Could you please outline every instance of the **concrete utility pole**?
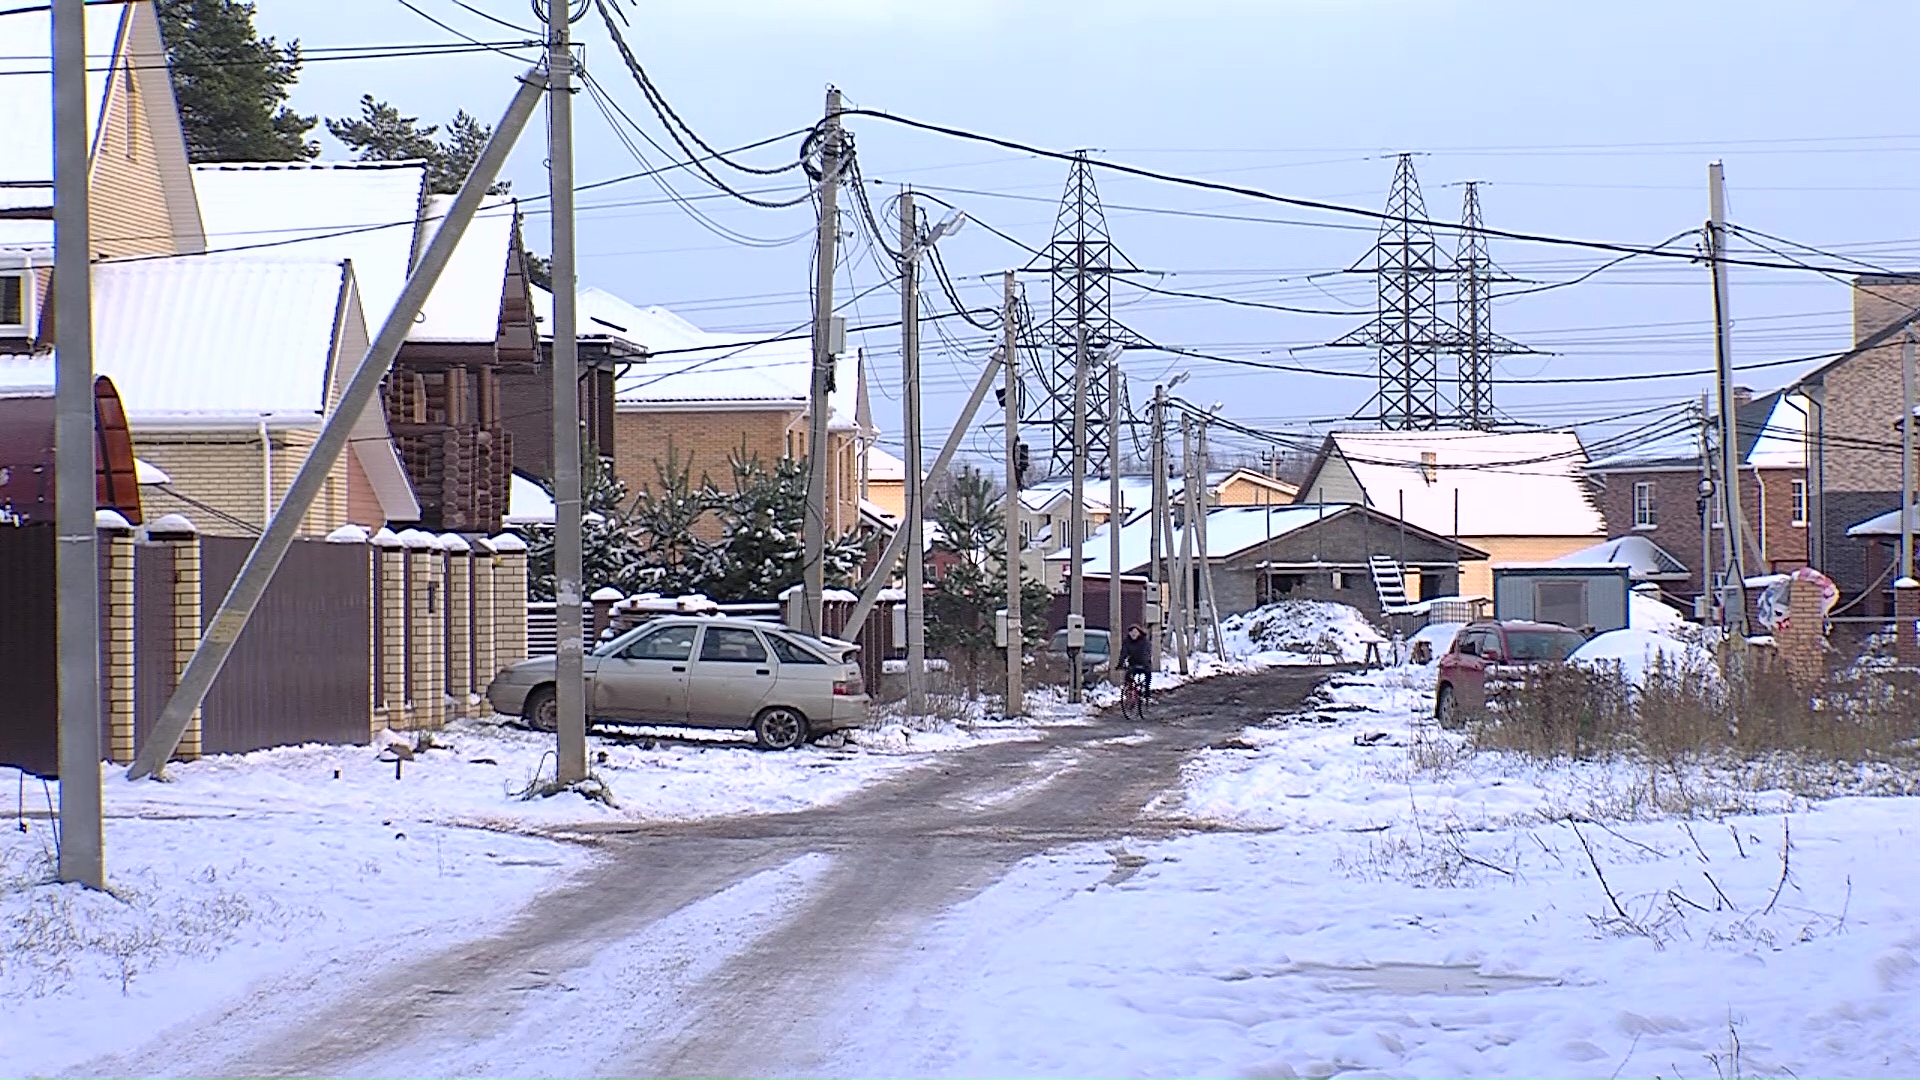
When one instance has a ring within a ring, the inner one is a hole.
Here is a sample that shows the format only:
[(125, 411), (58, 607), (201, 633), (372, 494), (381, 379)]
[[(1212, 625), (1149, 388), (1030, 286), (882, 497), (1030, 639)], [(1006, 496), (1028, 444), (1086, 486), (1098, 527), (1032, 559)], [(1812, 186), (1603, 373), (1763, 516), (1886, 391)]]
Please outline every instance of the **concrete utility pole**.
[(1716, 325), (1715, 341), (1716, 375), (1720, 420), (1720, 473), (1721, 503), (1725, 514), (1723, 548), (1726, 579), (1723, 591), (1726, 622), (1737, 647), (1744, 647), (1748, 633), (1744, 592), (1744, 559), (1740, 537), (1744, 519), (1741, 509), (1739, 487), (1739, 448), (1730, 346), (1730, 317), (1725, 227), (1725, 189), (1722, 162), (1715, 161), (1709, 165), (1710, 215), (1707, 227)]
[(1005, 367), (1004, 424), (1005, 463), (1005, 535), (1007, 630), (1005, 702), (1003, 712), (1008, 717), (1024, 714), (1022, 678), (1024, 658), (1022, 606), (1022, 576), (1020, 523), (1022, 508), (1018, 470), (1020, 383), (1017, 356), (1017, 333), (1015, 273), (1007, 270), (1003, 278), (1003, 354)]
[(316, 497), (322, 491), (360, 416), (374, 399), (398, 352), (512, 146), (538, 106), (548, 84), (546, 75), (536, 68), (521, 76), (521, 85), (403, 287), (397, 300), (352, 374), (278, 508), (248, 556), (195, 651), (128, 772), (130, 780), (155, 775), (174, 752), (189, 723), (233, 649)]
[(924, 575), (925, 562), (923, 484), (921, 457), (918, 272), (921, 251), (915, 203), (910, 189), (900, 195), (901, 313), (903, 391), (902, 398), (904, 482), (904, 526), (908, 533), (905, 562), (907, 653), (906, 661), (907, 709), (910, 715), (922, 715), (925, 710), (926, 685), (924, 624), (925, 616)]
[(1207, 527), (1211, 506), (1211, 495), (1206, 485), (1208, 467), (1207, 430), (1213, 415), (1209, 412), (1198, 420), (1197, 438), (1199, 453), (1196, 469), (1197, 497), (1200, 507), (1196, 522), (1196, 546), (1200, 563), (1199, 575), (1204, 598), (1203, 616), (1206, 620), (1211, 651), (1217, 656), (1224, 656), (1207, 539)]
[(95, 415), (91, 326), (89, 157), (84, 10), (82, 0), (55, 0), (51, 11), (55, 190), (54, 330), (56, 343), (55, 404), (56, 643), (58, 659), (59, 880), (98, 889), (105, 888), (100, 777), (99, 604), (96, 541)]
[(584, 664), (581, 438), (576, 318), (577, 289), (575, 255), (571, 103), (570, 4), (565, 0), (545, 0), (548, 18), (548, 142), (551, 278), (554, 325), (551, 378), (553, 401), (555, 624), (556, 628), (555, 700), (557, 713), (556, 779), (561, 785), (581, 782), (587, 775)]
[[(823, 612), (827, 470), (827, 436), (834, 361), (832, 334), (833, 292), (837, 237), (837, 190), (841, 169), (841, 95), (837, 88), (828, 88), (820, 146), (819, 211), (812, 344), (812, 366), (809, 401), (807, 509), (804, 522), (804, 576), (800, 632), (817, 635), (824, 633)], [(847, 632), (858, 633), (857, 625)]]
[[(1086, 534), (1085, 491), (1087, 448), (1087, 398), (1088, 364), (1085, 320), (1078, 324), (1076, 331), (1073, 397), (1073, 451), (1069, 517), (1069, 624), (1084, 623), (1084, 586), (1083, 563)], [(1069, 702), (1078, 704), (1082, 698), (1081, 662), (1084, 645), (1075, 643), (1074, 633), (1068, 630)]]
[(1711, 434), (1711, 422), (1707, 396), (1703, 392), (1698, 400), (1699, 420), (1699, 443), (1701, 478), (1698, 491), (1700, 523), (1700, 570), (1702, 586), (1697, 602), (1696, 614), (1704, 625), (1718, 622), (1712, 584), (1713, 564), (1711, 519), (1716, 491), (1713, 478), (1714, 471)]
[(1109, 557), (1108, 594), (1109, 678), (1118, 686), (1124, 681), (1119, 661), (1119, 650), (1124, 638), (1121, 580), (1121, 547), (1120, 532), (1124, 522), (1120, 473), (1120, 400), (1121, 375), (1119, 360), (1122, 351), (1113, 347), (1107, 358), (1107, 464), (1109, 476), (1109, 515), (1107, 524)]
[(1181, 419), (1181, 446), (1183, 477), (1183, 509), (1179, 561), (1179, 573), (1181, 601), (1181, 620), (1179, 664), (1181, 673), (1187, 674), (1190, 654), (1197, 647), (1196, 586), (1193, 565), (1193, 556), (1197, 510), (1193, 462), (1192, 416), (1183, 409)]
[(1917, 336), (1910, 321), (1904, 330), (1901, 363), (1902, 416), (1901, 431), (1901, 480), (1899, 570), (1900, 579), (1914, 578), (1914, 515), (1912, 509), (1914, 497), (1913, 427), (1915, 406), (1913, 380)]
[[(1162, 540), (1166, 522), (1167, 500), (1164, 413), (1166, 402), (1166, 386), (1156, 383), (1150, 422), (1151, 460), (1151, 511), (1149, 575), (1148, 596), (1157, 605), (1162, 605), (1164, 598), (1162, 594), (1168, 576), (1162, 563), (1163, 549)], [(1162, 620), (1156, 619), (1150, 625), (1152, 664), (1156, 670), (1160, 667), (1163, 647)]]

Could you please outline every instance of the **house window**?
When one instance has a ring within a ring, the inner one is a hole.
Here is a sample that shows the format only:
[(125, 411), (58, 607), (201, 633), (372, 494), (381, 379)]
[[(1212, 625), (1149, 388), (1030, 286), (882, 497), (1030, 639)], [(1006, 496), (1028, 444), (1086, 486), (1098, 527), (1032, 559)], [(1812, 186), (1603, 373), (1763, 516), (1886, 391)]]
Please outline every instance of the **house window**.
[(1709, 499), (1710, 507), (1711, 527), (1717, 529), (1725, 527), (1725, 507), (1720, 496), (1717, 494)]
[(1803, 479), (1796, 479), (1791, 481), (1791, 524), (1795, 526), (1804, 526), (1808, 523), (1807, 482)]
[(0, 332), (24, 333), (31, 334), (32, 295), (31, 270), (0, 274)]
[(1650, 481), (1635, 482), (1633, 489), (1633, 503), (1634, 529), (1651, 529), (1657, 527), (1654, 493), (1654, 483)]

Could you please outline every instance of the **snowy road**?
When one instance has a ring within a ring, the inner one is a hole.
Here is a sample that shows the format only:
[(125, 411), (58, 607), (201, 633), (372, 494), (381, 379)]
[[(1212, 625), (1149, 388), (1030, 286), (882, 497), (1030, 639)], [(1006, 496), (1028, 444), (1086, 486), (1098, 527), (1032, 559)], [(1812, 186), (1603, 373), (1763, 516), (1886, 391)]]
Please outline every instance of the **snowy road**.
[[(1035, 854), (1071, 845), (1166, 835), (1173, 825), (1152, 813), (1175, 798), (1181, 768), (1192, 753), (1297, 705), (1325, 672), (1280, 667), (1262, 674), (1195, 682), (1161, 698), (1149, 723), (1049, 728), (1039, 740), (993, 744), (952, 756), (827, 808), (786, 815), (725, 819), (694, 825), (607, 825), (590, 835), (607, 857), (526, 908), (503, 932), (397, 965), (330, 965), (323, 977), (270, 986), (230, 1007), (228, 1024), (202, 1016), (137, 1051), (91, 1062), (76, 1072), (103, 1075), (748, 1075), (812, 1073), (841, 1068), (851, 1006), (916, 959), (927, 927)], [(1109, 878), (1123, 881), (1139, 865), (1118, 846)]]

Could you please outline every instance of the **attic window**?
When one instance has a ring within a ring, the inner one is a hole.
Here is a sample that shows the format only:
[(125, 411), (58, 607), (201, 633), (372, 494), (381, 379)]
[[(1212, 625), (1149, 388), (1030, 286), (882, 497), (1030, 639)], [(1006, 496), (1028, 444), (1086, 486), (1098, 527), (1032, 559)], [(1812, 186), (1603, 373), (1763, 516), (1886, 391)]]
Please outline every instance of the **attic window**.
[(0, 274), (0, 332), (31, 334), (31, 328), (29, 324), (30, 272), (26, 270)]
[(1437, 451), (1421, 451), (1421, 470), (1424, 480), (1429, 484), (1435, 483), (1437, 479)]

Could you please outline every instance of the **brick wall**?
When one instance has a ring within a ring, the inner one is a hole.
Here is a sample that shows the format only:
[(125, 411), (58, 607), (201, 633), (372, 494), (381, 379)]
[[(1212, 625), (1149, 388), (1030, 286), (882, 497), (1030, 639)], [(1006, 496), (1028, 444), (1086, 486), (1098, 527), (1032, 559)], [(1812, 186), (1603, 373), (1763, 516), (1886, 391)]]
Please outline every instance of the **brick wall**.
[[(1648, 538), (1688, 566), (1691, 575), (1686, 583), (1667, 586), (1670, 592), (1692, 596), (1700, 591), (1700, 520), (1697, 507), (1698, 469), (1616, 471), (1605, 475), (1605, 484), (1597, 486), (1596, 499), (1611, 538), (1637, 534)], [(1809, 526), (1793, 523), (1792, 481), (1805, 478), (1802, 469), (1763, 469), (1757, 481), (1750, 471), (1740, 476), (1742, 512), (1764, 552), (1764, 559), (1754, 563), (1755, 551), (1749, 546), (1750, 573), (1795, 569), (1808, 563)], [(1635, 525), (1634, 504), (1635, 483), (1652, 483), (1656, 526), (1643, 529)], [(1716, 567), (1720, 559), (1721, 533), (1716, 529), (1712, 536)]]
[[(697, 486), (703, 474), (724, 490), (731, 485), (731, 456), (743, 450), (768, 465), (789, 454), (803, 458), (806, 448), (805, 412), (790, 409), (650, 411), (621, 410), (614, 418), (614, 471), (633, 494), (653, 488), (671, 449)], [(839, 522), (844, 532), (858, 525), (858, 461), (855, 441), (842, 432), (829, 434), (829, 526)], [(719, 523), (707, 521), (697, 530), (707, 539), (718, 539)]]
[[(150, 517), (179, 512), (196, 522), (206, 535), (255, 536), (264, 526), (263, 482), (267, 465), (258, 430), (158, 431), (148, 428), (136, 433), (136, 454), (169, 474), (173, 493), (150, 488), (142, 490), (143, 508)], [(344, 454), (303, 522), (304, 535), (323, 535), (350, 520), (350, 467)], [(273, 506), (279, 506), (315, 439), (318, 431), (270, 429)], [(376, 527), (380, 520), (361, 522)]]

